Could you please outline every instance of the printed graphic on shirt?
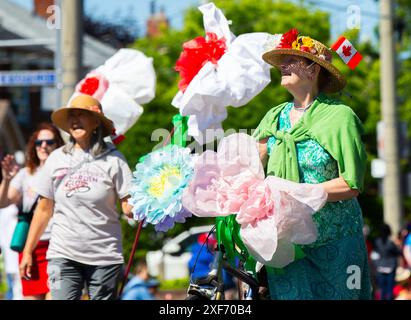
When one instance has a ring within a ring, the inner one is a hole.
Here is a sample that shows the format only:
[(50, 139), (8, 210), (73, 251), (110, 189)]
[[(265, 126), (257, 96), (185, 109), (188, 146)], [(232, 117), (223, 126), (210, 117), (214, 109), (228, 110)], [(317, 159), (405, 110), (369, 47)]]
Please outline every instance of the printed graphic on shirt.
[(62, 187), (66, 194), (66, 198), (70, 198), (77, 193), (86, 193), (92, 190), (92, 186), (100, 181), (104, 178), (104, 174), (100, 172), (86, 168), (82, 169), (78, 169), (75, 173), (70, 173), (68, 168), (65, 168), (58, 171), (56, 178), (58, 181), (64, 179)]

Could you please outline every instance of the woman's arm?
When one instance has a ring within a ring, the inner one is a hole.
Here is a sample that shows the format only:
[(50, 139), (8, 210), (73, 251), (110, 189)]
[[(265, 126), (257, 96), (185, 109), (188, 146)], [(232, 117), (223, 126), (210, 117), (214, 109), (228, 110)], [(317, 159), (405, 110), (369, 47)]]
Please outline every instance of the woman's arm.
[[(328, 195), (327, 202), (333, 202), (350, 199), (358, 196), (359, 191), (355, 189), (351, 189), (342, 177), (340, 177), (320, 184), (325, 190)], [(258, 146), (260, 157), (260, 159), (265, 167), (268, 157), (267, 144), (268, 138), (266, 138), (258, 141)]]
[(359, 195), (359, 191), (355, 189), (351, 189), (342, 177), (340, 175), (340, 177), (320, 184), (325, 190), (327, 192), (328, 196), (327, 201), (330, 202), (335, 202), (343, 200), (347, 200), (358, 196)]
[(53, 200), (41, 197), (36, 207), (30, 227), (26, 243), (23, 252), (23, 257), (19, 267), (20, 271), (20, 276), (26, 278), (31, 276), (32, 258), (32, 254), (41, 236), (44, 232), (53, 214), (54, 204)]
[(4, 208), (10, 206), (8, 205), (14, 204), (18, 205), (20, 203), (21, 199), (21, 194), (15, 188), (11, 187), (10, 186), (10, 180), (3, 179), (0, 185), (0, 208)]
[(264, 138), (266, 139), (259, 140), (258, 143), (258, 148), (261, 162), (262, 162), (264, 168), (266, 165), (268, 157), (267, 144), (268, 138)]

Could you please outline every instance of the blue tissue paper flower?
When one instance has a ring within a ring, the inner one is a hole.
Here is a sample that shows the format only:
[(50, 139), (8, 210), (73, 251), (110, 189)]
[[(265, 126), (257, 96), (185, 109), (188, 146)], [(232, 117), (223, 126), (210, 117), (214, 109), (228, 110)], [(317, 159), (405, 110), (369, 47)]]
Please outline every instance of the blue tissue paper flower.
[(193, 174), (194, 168), (194, 158), (189, 148), (185, 148), (175, 145), (169, 145), (152, 152), (147, 155), (136, 165), (136, 169), (133, 173), (132, 185), (129, 202), (133, 207), (133, 212), (135, 220), (140, 220), (145, 219), (145, 225), (148, 223), (155, 225), (155, 230), (160, 231), (166, 231), (173, 227), (175, 222), (185, 222), (185, 218), (191, 216), (190, 212), (183, 208), (181, 201), (182, 193), (189, 183)]

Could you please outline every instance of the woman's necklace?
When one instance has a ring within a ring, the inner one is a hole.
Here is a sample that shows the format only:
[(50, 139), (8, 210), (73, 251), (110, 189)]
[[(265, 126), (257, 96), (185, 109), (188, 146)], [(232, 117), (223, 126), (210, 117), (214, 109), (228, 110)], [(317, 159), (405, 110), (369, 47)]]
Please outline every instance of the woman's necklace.
[(312, 102), (307, 105), (308, 106), (302, 107), (296, 107), (294, 103), (293, 104), (294, 111), (295, 110), (301, 112), (306, 112), (310, 106), (311, 106), (314, 101), (312, 101)]
[(290, 112), (290, 121), (292, 128), (296, 122), (297, 123), (304, 114), (309, 108), (312, 104), (314, 102), (309, 103), (307, 106), (303, 107), (295, 107), (294, 102), (293, 103), (293, 111), (295, 112)]

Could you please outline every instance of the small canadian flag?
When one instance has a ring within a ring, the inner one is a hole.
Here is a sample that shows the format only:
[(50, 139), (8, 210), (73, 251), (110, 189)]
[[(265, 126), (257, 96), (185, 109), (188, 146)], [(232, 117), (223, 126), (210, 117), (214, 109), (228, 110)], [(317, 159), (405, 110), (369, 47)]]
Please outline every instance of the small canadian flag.
[(335, 51), (341, 58), (344, 62), (346, 64), (353, 70), (355, 69), (355, 68), (362, 59), (362, 56), (346, 38), (342, 36), (340, 36), (338, 40), (332, 45), (331, 49)]

